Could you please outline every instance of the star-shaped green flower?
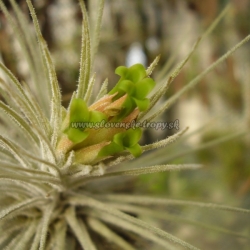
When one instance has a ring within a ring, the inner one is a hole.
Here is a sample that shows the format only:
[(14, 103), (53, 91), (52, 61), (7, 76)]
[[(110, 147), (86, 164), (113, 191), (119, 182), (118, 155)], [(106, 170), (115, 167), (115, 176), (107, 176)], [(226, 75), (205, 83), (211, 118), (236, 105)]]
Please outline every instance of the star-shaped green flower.
[(142, 151), (140, 146), (138, 143), (142, 135), (142, 131), (139, 127), (135, 129), (129, 129), (123, 132), (116, 134), (113, 138), (112, 142), (108, 145), (103, 148), (99, 153), (99, 157), (110, 156), (112, 156), (125, 150), (128, 150), (135, 157), (136, 157), (140, 156)]
[(127, 97), (123, 104), (122, 109), (120, 113), (116, 118), (117, 120), (121, 120), (134, 110), (137, 106), (141, 112), (147, 109), (149, 105), (149, 99), (146, 97), (155, 86), (155, 81), (147, 76), (145, 68), (142, 64), (136, 64), (128, 68), (124, 66), (121, 66), (116, 69), (115, 73), (121, 77), (117, 84), (108, 94), (113, 94), (118, 93), (114, 98), (115, 101), (122, 96), (127, 94)]

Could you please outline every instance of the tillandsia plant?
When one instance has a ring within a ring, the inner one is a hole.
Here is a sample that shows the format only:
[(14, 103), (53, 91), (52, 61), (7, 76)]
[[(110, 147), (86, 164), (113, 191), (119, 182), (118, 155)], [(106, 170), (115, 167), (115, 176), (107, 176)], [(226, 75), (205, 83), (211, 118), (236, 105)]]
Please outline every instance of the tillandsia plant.
[(137, 64), (128, 68), (121, 66), (116, 69), (116, 73), (122, 77), (114, 88), (106, 95), (88, 107), (83, 98), (73, 98), (69, 106), (69, 111), (65, 116), (62, 126), (62, 134), (58, 141), (56, 150), (58, 157), (64, 158), (66, 154), (72, 151), (75, 155), (75, 162), (77, 163), (94, 165), (127, 150), (135, 157), (139, 156), (142, 150), (138, 143), (142, 133), (141, 128), (131, 127), (131, 122), (135, 120), (140, 112), (145, 111), (149, 106), (149, 99), (146, 97), (153, 88), (155, 84), (154, 80), (148, 77), (147, 73), (143, 65)]
[[(34, 25), (37, 42), (28, 28), (28, 21), (14, 0), (10, 0), (15, 16), (11, 14), (1, 0), (0, 6), (18, 39), (24, 56), (30, 68), (30, 84), (20, 82), (4, 64), (0, 63), (0, 67), (5, 76), (0, 79), (1, 95), (3, 99), (0, 103), (1, 115), (0, 156), (0, 202), (1, 206), (0, 217), (0, 249), (18, 250), (55, 249), (61, 250), (80, 249), (90, 250), (101, 249), (148, 249), (134, 236), (153, 242), (163, 249), (198, 248), (140, 219), (141, 215), (155, 216), (159, 218), (159, 214), (146, 207), (156, 205), (186, 205), (249, 213), (249, 210), (213, 204), (190, 202), (117, 193), (117, 182), (111, 178), (117, 176), (120, 183), (127, 176), (174, 170), (199, 168), (200, 165), (162, 165), (146, 166), (137, 164), (135, 168), (131, 168), (131, 162), (146, 151), (162, 147), (173, 142), (188, 129), (185, 129), (166, 139), (149, 145), (141, 146), (140, 141), (143, 131), (137, 124), (152, 121), (181, 95), (249, 39), (249, 36), (237, 45), (184, 88), (154, 112), (153, 108), (166, 92), (170, 84), (186, 63), (201, 40), (198, 40), (193, 49), (164, 83), (157, 87), (155, 81), (150, 76), (158, 62), (159, 56), (146, 70), (143, 65), (137, 64), (130, 67), (120, 66), (114, 72), (121, 77), (113, 89), (107, 92), (107, 81), (104, 82), (95, 101), (90, 103), (95, 77), (90, 77), (97, 47), (104, 1), (100, 0), (94, 36), (91, 39), (88, 17), (83, 0), (79, 1), (83, 16), (82, 41), (79, 80), (77, 90), (72, 96), (67, 110), (61, 104), (61, 95), (55, 70), (50, 53), (41, 32), (36, 14), (31, 0), (26, 0)], [(126, 169), (119, 170), (120, 162), (126, 162)], [(7, 123), (12, 121), (15, 129), (10, 131)], [(224, 15), (223, 14), (216, 19), (215, 24)], [(213, 29), (214, 23), (205, 35)], [(154, 244), (150, 249), (156, 249)]]

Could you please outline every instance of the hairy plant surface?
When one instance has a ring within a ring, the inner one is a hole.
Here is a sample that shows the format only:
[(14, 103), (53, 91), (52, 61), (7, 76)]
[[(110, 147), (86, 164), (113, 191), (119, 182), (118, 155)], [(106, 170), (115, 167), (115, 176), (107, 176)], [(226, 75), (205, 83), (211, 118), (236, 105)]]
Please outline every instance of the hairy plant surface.
[[(0, 129), (0, 206), (0, 248), (15, 250), (57, 249), (59, 250), (82, 249), (88, 250), (101, 249), (163, 249), (198, 248), (161, 229), (142, 220), (143, 216), (155, 217), (161, 220), (175, 220), (162, 210), (157, 211), (158, 207), (175, 206), (187, 206), (230, 211), (234, 212), (249, 213), (249, 210), (221, 205), (176, 200), (131, 194), (127, 192), (130, 183), (127, 177), (159, 172), (201, 168), (199, 164), (173, 165), (148, 164), (155, 159), (154, 153), (144, 158), (145, 151), (161, 148), (176, 141), (182, 134), (186, 132), (187, 128), (163, 140), (142, 147), (139, 143), (144, 129), (135, 126), (139, 123), (152, 122), (183, 94), (197, 83), (218, 64), (224, 60), (243, 44), (249, 40), (250, 36), (247, 37), (199, 75), (170, 99), (161, 104), (157, 109), (153, 109), (166, 92), (171, 83), (179, 73), (203, 38), (207, 36), (225, 13), (224, 11), (201, 38), (197, 41), (190, 53), (162, 83), (158, 84), (150, 77), (159, 60), (158, 56), (146, 70), (140, 63), (130, 67), (120, 66), (114, 72), (120, 77), (114, 88), (108, 91), (107, 80), (103, 83), (98, 95), (92, 103), (92, 93), (96, 75), (91, 72), (98, 44), (104, 0), (99, 0), (98, 16), (92, 38), (90, 34), (88, 15), (83, 0), (79, 1), (83, 17), (81, 52), (78, 85), (77, 89), (73, 94), (67, 110), (62, 105), (60, 88), (52, 58), (41, 32), (35, 10), (30, 0), (26, 1), (32, 18), (36, 35), (36, 40), (30, 29), (28, 21), (14, 0), (10, 0), (14, 12), (12, 16), (1, 0), (0, 6), (19, 41), (23, 55), (29, 66), (30, 74), (29, 84), (22, 82), (1, 62), (0, 66), (3, 76), (0, 81), (2, 101), (0, 101), (1, 120)], [(224, 233), (233, 233), (224, 229)]]

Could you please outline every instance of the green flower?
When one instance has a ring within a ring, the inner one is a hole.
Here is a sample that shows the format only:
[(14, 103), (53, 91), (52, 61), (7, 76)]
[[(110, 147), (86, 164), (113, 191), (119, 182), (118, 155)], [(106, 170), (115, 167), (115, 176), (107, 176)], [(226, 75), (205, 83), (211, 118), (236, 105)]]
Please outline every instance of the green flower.
[(129, 68), (121, 66), (116, 69), (115, 73), (121, 76), (116, 86), (105, 96), (88, 107), (85, 101), (80, 98), (73, 98), (70, 104), (69, 110), (62, 127), (67, 123), (66, 129), (62, 129), (64, 134), (58, 144), (59, 153), (62, 147), (64, 154), (73, 150), (76, 152), (78, 161), (82, 163), (91, 162), (96, 163), (108, 157), (116, 155), (126, 150), (128, 150), (134, 157), (138, 157), (142, 151), (138, 142), (143, 132), (139, 128), (126, 130), (125, 128), (120, 129), (119, 124), (113, 128), (88, 128), (87, 123), (92, 123), (95, 127), (95, 123), (99, 123), (103, 121), (107, 122), (117, 123), (125, 121), (129, 123), (137, 118), (139, 111), (145, 111), (149, 105), (149, 99), (146, 98), (155, 85), (154, 80), (148, 77), (144, 66), (140, 64), (136, 64)]
[(99, 153), (99, 157), (102, 157), (111, 155), (111, 156), (121, 152), (125, 150), (127, 150), (135, 157), (136, 157), (140, 156), (142, 151), (140, 146), (137, 142), (141, 139), (142, 132), (140, 128), (135, 128), (137, 129), (130, 129), (124, 132), (116, 134), (113, 139), (111, 143), (103, 148)]
[(137, 107), (138, 107), (140, 111), (144, 111), (148, 108), (149, 104), (149, 99), (146, 97), (155, 86), (154, 80), (148, 77), (145, 69), (142, 64), (136, 64), (128, 68), (124, 66), (121, 66), (116, 69), (115, 73), (121, 77), (117, 84), (108, 94), (113, 94), (117, 93), (117, 95), (112, 99), (116, 100), (121, 97), (127, 94), (127, 97), (123, 104), (122, 109), (120, 113), (117, 117), (118, 120), (120, 120), (127, 116), (130, 113)]
[(87, 138), (89, 133), (88, 133), (84, 127), (84, 123), (93, 122), (91, 123), (100, 122), (103, 120), (107, 120), (107, 119), (106, 115), (100, 112), (96, 111), (89, 111), (87, 105), (84, 100), (80, 99), (81, 98), (77, 98), (72, 100), (70, 107), (70, 113), (69, 126), (68, 128), (64, 130), (64, 133), (68, 135), (68, 137), (71, 141), (75, 143), (79, 143), (86, 139)]

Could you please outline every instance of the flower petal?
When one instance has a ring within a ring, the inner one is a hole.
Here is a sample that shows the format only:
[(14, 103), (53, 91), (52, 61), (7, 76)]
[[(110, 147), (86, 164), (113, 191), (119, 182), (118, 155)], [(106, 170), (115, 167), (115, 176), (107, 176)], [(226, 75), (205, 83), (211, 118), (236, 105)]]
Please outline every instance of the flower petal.
[(142, 131), (141, 128), (138, 128), (134, 129), (130, 129), (124, 132), (123, 131), (124, 136), (123, 139), (123, 143), (124, 147), (128, 147), (128, 148), (133, 146), (137, 144), (140, 139), (142, 135)]
[(125, 77), (128, 71), (128, 68), (124, 66), (120, 66), (116, 68), (115, 73), (116, 74), (122, 77)]
[(126, 79), (130, 80), (135, 83), (136, 83), (146, 77), (146, 71), (143, 65), (141, 64), (136, 64), (134, 65), (129, 68), (128, 67), (128, 71), (126, 75)]
[(153, 79), (149, 78), (146, 78), (142, 80), (137, 83), (136, 82), (135, 88), (135, 92), (134, 97), (138, 98), (139, 99), (145, 98), (150, 92), (154, 87), (155, 85), (155, 81)]
[(140, 111), (144, 111), (148, 108), (150, 103), (149, 99), (145, 98), (142, 100), (138, 100), (140, 99), (133, 98), (133, 99), (135, 102)]
[(142, 150), (139, 144), (135, 144), (134, 146), (127, 148), (126, 149), (135, 157), (137, 157), (141, 155), (142, 151)]
[(75, 122), (84, 122), (88, 121), (89, 117), (89, 113), (88, 108), (84, 100), (79, 98), (75, 98), (77, 99), (73, 99), (70, 106), (70, 123)]
[(72, 128), (72, 127), (68, 129), (65, 132), (67, 135), (69, 139), (70, 140), (74, 143), (79, 143), (86, 139), (88, 135), (88, 132), (83, 131), (76, 128)]
[(135, 88), (135, 84), (132, 81), (128, 80), (124, 80), (120, 82), (118, 88), (118, 89), (123, 91), (124, 92), (128, 94), (132, 94), (133, 93)]
[(118, 145), (114, 142), (111, 142), (110, 144), (102, 148), (98, 154), (98, 157), (112, 156), (122, 151), (123, 151), (123, 147)]

